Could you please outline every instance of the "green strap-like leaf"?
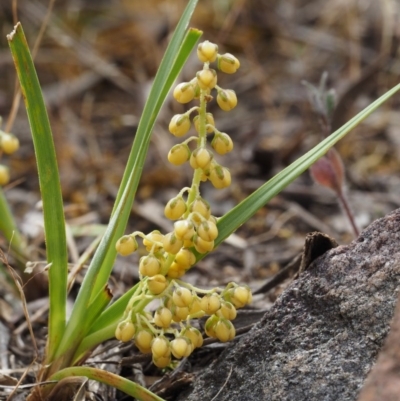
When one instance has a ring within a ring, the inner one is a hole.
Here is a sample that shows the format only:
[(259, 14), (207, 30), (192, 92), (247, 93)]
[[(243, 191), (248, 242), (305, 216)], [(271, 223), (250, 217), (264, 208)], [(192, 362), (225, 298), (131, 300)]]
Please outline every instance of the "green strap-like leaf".
[(67, 249), (62, 197), (55, 151), (51, 130), (40, 86), (29, 49), (21, 24), (19, 22), (12, 33), (7, 36), (17, 72), (31, 128), (37, 163), (43, 208), (47, 258), (49, 265), (49, 286), (50, 304), (49, 315), (48, 356), (51, 358), (60, 341), (65, 328), (66, 314), (67, 279)]
[[(331, 135), (293, 163), (280, 172), (245, 199), (237, 206), (222, 217), (217, 223), (219, 234), (215, 242), (216, 247), (251, 217), (268, 202), (285, 188), (327, 152), (337, 142), (369, 116), (373, 112), (398, 91), (400, 90), (400, 84), (387, 92), (358, 114), (347, 123)], [(205, 255), (198, 254), (198, 260), (202, 259)]]
[(145, 388), (136, 383), (117, 375), (100, 369), (84, 366), (80, 367), (73, 367), (62, 370), (50, 377), (50, 381), (54, 380), (58, 381), (67, 377), (80, 376), (89, 378), (91, 380), (95, 380), (113, 387), (141, 401), (164, 401), (164, 400)]

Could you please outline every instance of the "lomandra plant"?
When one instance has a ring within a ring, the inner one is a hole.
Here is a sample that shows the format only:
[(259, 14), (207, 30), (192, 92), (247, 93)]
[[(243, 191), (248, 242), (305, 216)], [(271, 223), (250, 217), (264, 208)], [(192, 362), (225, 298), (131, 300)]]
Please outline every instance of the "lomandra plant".
[[(208, 315), (204, 334), (227, 342), (235, 336), (233, 321), (237, 310), (252, 301), (249, 287), (234, 283), (207, 291), (192, 286), (184, 281), (184, 275), (195, 263), (208, 254), (271, 199), (327, 152), (334, 144), (362, 121), (400, 88), (396, 86), (307, 153), (263, 185), (224, 216), (217, 219), (201, 194), (201, 182), (208, 180), (217, 188), (227, 187), (231, 181), (229, 170), (220, 163), (220, 156), (230, 151), (234, 145), (228, 134), (219, 131), (212, 115), (206, 111), (208, 103), (215, 100), (223, 110), (228, 111), (236, 106), (237, 100), (234, 91), (217, 86), (217, 70), (222, 73), (233, 73), (241, 66), (235, 56), (228, 54), (220, 54), (216, 45), (207, 41), (197, 46), (197, 54), (203, 66), (191, 81), (177, 85), (174, 90), (174, 98), (183, 104), (196, 99), (199, 104), (180, 115), (173, 116), (168, 130), (177, 137), (184, 136), (194, 126), (197, 133), (172, 148), (168, 156), (169, 161), (177, 166), (188, 162), (193, 170), (193, 179), (190, 187), (183, 188), (165, 207), (165, 215), (175, 222), (173, 231), (163, 234), (157, 231), (146, 234), (139, 232), (124, 235), (149, 144), (153, 126), (159, 110), (185, 62), (201, 35), (201, 31), (186, 28), (198, 1), (191, 0), (183, 13), (160, 66), (138, 127), (126, 168), (106, 231), (92, 258), (68, 319), (66, 313), (67, 296), (73, 277), (68, 275), (68, 259), (63, 208), (56, 157), (50, 126), (39, 84), (21, 25), (17, 25), (8, 37), (28, 115), (36, 154), (43, 206), (49, 287), (48, 339), (41, 370), (38, 374), (38, 382), (47, 381), (45, 385), (35, 387), (29, 400), (50, 399), (65, 380), (72, 376), (86, 377), (106, 383), (140, 400), (162, 400), (138, 384), (109, 372), (83, 365), (94, 348), (105, 341), (116, 337), (122, 341), (133, 341), (142, 352), (151, 353), (153, 361), (159, 367), (170, 366), (172, 358), (186, 357), (203, 343), (203, 335), (192, 324), (193, 319)], [(147, 254), (141, 258), (139, 265), (140, 281), (113, 303), (108, 284), (117, 252), (125, 256), (136, 250), (142, 242)], [(151, 314), (145, 307), (154, 299), (159, 299), (159, 307)]]

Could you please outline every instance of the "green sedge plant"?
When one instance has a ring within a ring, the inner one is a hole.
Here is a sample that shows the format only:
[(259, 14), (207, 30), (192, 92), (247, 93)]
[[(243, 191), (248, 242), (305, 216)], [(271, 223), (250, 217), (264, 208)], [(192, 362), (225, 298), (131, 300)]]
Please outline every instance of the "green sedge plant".
[[(8, 37), (29, 119), (37, 161), (44, 216), (49, 287), (48, 339), (41, 372), (37, 380), (59, 382), (73, 376), (82, 376), (109, 384), (140, 400), (162, 400), (157, 396), (135, 383), (109, 372), (84, 365), (92, 350), (105, 341), (115, 338), (121, 341), (133, 341), (141, 352), (151, 353), (154, 364), (159, 367), (170, 366), (172, 358), (181, 359), (203, 344), (203, 336), (191, 323), (193, 319), (208, 315), (204, 334), (227, 342), (235, 336), (234, 321), (237, 309), (251, 302), (251, 292), (247, 286), (231, 283), (225, 288), (216, 288), (209, 291), (194, 287), (184, 281), (183, 276), (197, 262), (214, 249), (269, 201), (320, 158), (337, 142), (400, 89), (399, 84), (377, 100), (342, 127), (259, 188), (228, 213), (219, 218), (213, 216), (209, 204), (201, 195), (201, 182), (209, 180), (216, 189), (229, 186), (231, 181), (229, 170), (217, 161), (216, 155), (224, 155), (233, 149), (233, 143), (228, 134), (219, 131), (212, 115), (207, 110), (208, 102), (216, 100), (221, 109), (229, 111), (237, 105), (236, 93), (217, 85), (217, 70), (222, 73), (234, 73), (240, 66), (239, 60), (231, 54), (220, 54), (217, 45), (207, 41), (197, 45), (197, 55), (203, 65), (191, 81), (178, 84), (173, 91), (174, 98), (182, 104), (197, 99), (198, 105), (171, 119), (169, 130), (175, 137), (184, 137), (194, 125), (196, 134), (170, 149), (168, 160), (175, 165), (189, 163), (194, 172), (191, 186), (183, 188), (165, 207), (165, 216), (175, 222), (173, 231), (163, 234), (157, 231), (146, 234), (137, 231), (124, 235), (150, 141), (151, 133), (159, 111), (188, 57), (200, 38), (201, 31), (186, 28), (198, 1), (190, 0), (179, 22), (160, 66), (138, 127), (109, 223), (91, 260), (73, 307), (70, 317), (66, 318), (66, 301), (70, 284), (64, 215), (56, 156), (51, 130), (40, 87), (22, 27), (19, 23)], [(108, 284), (117, 253), (128, 255), (139, 247), (137, 239), (141, 239), (147, 254), (141, 258), (139, 265), (140, 281), (117, 300), (113, 300)], [(55, 384), (35, 387), (29, 400), (47, 399)], [(156, 298), (160, 306), (151, 314), (145, 307)], [(208, 144), (208, 134), (213, 134), (213, 140)]]

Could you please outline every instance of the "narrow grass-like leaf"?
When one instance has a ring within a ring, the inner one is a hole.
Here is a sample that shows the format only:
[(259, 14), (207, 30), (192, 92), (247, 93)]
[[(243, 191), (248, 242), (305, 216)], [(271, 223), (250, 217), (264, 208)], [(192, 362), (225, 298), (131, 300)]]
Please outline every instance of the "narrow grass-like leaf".
[[(215, 247), (223, 241), (251, 217), (268, 202), (285, 188), (327, 152), (330, 148), (364, 120), (374, 111), (392, 96), (400, 90), (400, 84), (398, 84), (367, 107), (323, 141), (283, 170), (255, 191), (234, 208), (222, 217), (217, 223), (219, 234), (215, 242)], [(197, 254), (197, 260), (201, 260), (207, 254)]]
[(219, 237), (214, 242), (218, 245), (259, 210), (262, 207), (285, 188), (327, 152), (337, 142), (369, 116), (373, 112), (400, 89), (400, 84), (387, 92), (365, 109), (358, 114), (342, 127), (286, 168), (276, 175), (270, 180), (254, 192), (233, 209), (222, 217), (218, 222)]
[(65, 226), (63, 206), (56, 155), (50, 126), (40, 86), (29, 49), (21, 24), (19, 22), (12, 33), (7, 36), (17, 72), (30, 124), (36, 156), (43, 207), (47, 260), (49, 264), (49, 293), (50, 299), (48, 345), (47, 354), (50, 359), (58, 346), (65, 328), (66, 314), (67, 279), (67, 252)]
[(103, 370), (85, 366), (81, 367), (73, 367), (64, 369), (51, 376), (49, 380), (53, 380), (58, 381), (64, 378), (76, 376), (88, 377), (91, 380), (95, 380), (99, 382), (104, 383), (117, 389), (141, 401), (165, 401), (145, 388), (136, 383), (115, 374)]
[(59, 356), (71, 349), (76, 349), (91, 326), (85, 325), (84, 318), (88, 304), (93, 301), (99, 291), (108, 281), (116, 255), (115, 244), (118, 238), (123, 235), (129, 217), (146, 156), (152, 130), (157, 116), (166, 96), (201, 34), (198, 30), (190, 29), (187, 33), (186, 29), (190, 18), (194, 10), (197, 0), (192, 0), (188, 3), (161, 64), (145, 107), (136, 135), (109, 225), (89, 268), (79, 293), (57, 354)]

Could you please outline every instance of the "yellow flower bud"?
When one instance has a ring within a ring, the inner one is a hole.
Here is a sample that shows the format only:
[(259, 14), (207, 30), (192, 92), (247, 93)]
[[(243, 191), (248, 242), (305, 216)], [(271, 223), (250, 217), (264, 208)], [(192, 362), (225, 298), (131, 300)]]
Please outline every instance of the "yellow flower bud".
[(193, 349), (192, 344), (189, 338), (185, 337), (178, 337), (171, 341), (171, 351), (174, 356), (178, 359), (180, 359), (184, 357), (188, 357), (191, 353)]
[(215, 188), (220, 189), (227, 187), (231, 184), (231, 176), (229, 170), (219, 165), (216, 165), (215, 167), (211, 169), (210, 173), (209, 178), (212, 184)]
[(186, 270), (187, 269), (193, 265), (194, 265), (196, 261), (196, 257), (195, 256), (191, 250), (186, 248), (183, 248), (176, 254), (175, 259), (175, 263), (177, 263), (181, 268)]
[(195, 89), (192, 83), (182, 83), (178, 85), (174, 88), (173, 94), (174, 98), (180, 103), (184, 104), (189, 102), (194, 99), (195, 93)]
[(175, 262), (173, 262), (170, 267), (168, 271), (167, 276), (172, 279), (180, 278), (181, 277), (185, 274), (186, 270), (180, 265)]
[(199, 330), (193, 327), (188, 327), (183, 330), (181, 334), (186, 337), (190, 339), (194, 348), (200, 348), (203, 344), (203, 338)]
[(192, 292), (188, 289), (184, 287), (180, 287), (176, 289), (175, 289), (172, 295), (172, 299), (176, 306), (181, 307), (187, 307), (192, 303), (193, 297)]
[(174, 230), (175, 236), (179, 239), (184, 240), (191, 239), (193, 236), (195, 232), (193, 223), (189, 220), (179, 220), (174, 223)]
[(130, 341), (133, 337), (135, 333), (135, 328), (134, 324), (130, 321), (121, 321), (117, 326), (115, 333), (115, 337), (120, 341), (125, 342)]
[(216, 152), (221, 155), (223, 155), (232, 151), (233, 147), (233, 142), (229, 135), (225, 133), (217, 133), (214, 137), (211, 143), (211, 145)]
[(139, 268), (140, 275), (152, 277), (159, 274), (161, 270), (162, 267), (160, 261), (155, 255), (151, 254), (146, 256), (145, 256), (140, 259)]
[(169, 356), (164, 357), (160, 357), (156, 358), (153, 356), (152, 360), (155, 366), (156, 366), (159, 368), (164, 368), (170, 365), (171, 363), (171, 357)]
[(241, 308), (248, 304), (252, 303), (252, 294), (250, 288), (246, 286), (239, 286), (235, 288), (234, 288), (231, 294), (231, 301), (233, 305), (237, 308)]
[(170, 150), (168, 154), (168, 160), (171, 164), (176, 165), (176, 166), (181, 165), (189, 160), (191, 153), (189, 148), (187, 144), (181, 143), (183, 144), (178, 144), (173, 146)]
[(193, 299), (192, 303), (190, 306), (190, 315), (200, 314), (200, 312), (204, 312), (203, 311), (201, 307), (201, 303), (199, 297), (195, 296)]
[(203, 297), (200, 301), (201, 307), (204, 312), (209, 315), (213, 314), (219, 310), (221, 306), (220, 296), (215, 293), (211, 293), (213, 294), (208, 294)]
[(193, 169), (195, 169), (199, 168), (204, 169), (208, 167), (211, 162), (213, 158), (213, 156), (211, 152), (204, 148), (196, 148), (192, 153), (190, 159), (190, 164)]
[(146, 248), (147, 251), (150, 252), (152, 251), (154, 246), (154, 252), (159, 251), (162, 247), (163, 235), (157, 230), (155, 230), (150, 233), (143, 239), (143, 243)]
[(222, 302), (220, 310), (217, 312), (218, 316), (225, 318), (229, 320), (233, 320), (236, 318), (237, 314), (237, 313), (236, 309), (232, 303), (228, 302)]
[[(190, 208), (189, 209), (191, 213), (195, 213), (200, 215), (206, 219), (209, 219), (211, 215), (211, 209), (209, 204), (206, 200), (199, 196), (195, 199), (193, 203), (190, 204)], [(195, 219), (196, 223), (200, 224), (201, 220), (197, 221), (197, 219)]]
[(196, 234), (193, 238), (193, 240), (194, 246), (197, 251), (198, 252), (203, 254), (211, 251), (214, 249), (214, 241), (206, 241)]
[(173, 312), (173, 319), (175, 322), (179, 322), (186, 319), (188, 317), (189, 313), (189, 308), (187, 307), (181, 307), (175, 306)]
[(173, 135), (177, 137), (181, 137), (183, 136), (190, 130), (191, 124), (189, 117), (185, 114), (176, 114), (171, 120), (169, 126), (169, 130)]
[(218, 93), (217, 98), (217, 102), (220, 108), (225, 111), (229, 111), (236, 107), (237, 103), (237, 98), (235, 92), (232, 90), (219, 90)]
[(211, 220), (205, 221), (207, 220), (203, 220), (199, 225), (197, 229), (197, 233), (199, 237), (205, 241), (212, 241), (216, 239), (218, 235), (218, 229), (215, 223)]
[(214, 329), (215, 335), (221, 342), (226, 342), (232, 340), (235, 336), (236, 333), (233, 325), (229, 320), (225, 319), (220, 319), (215, 325), (213, 329)]
[(197, 55), (200, 61), (203, 62), (213, 62), (216, 60), (218, 52), (218, 47), (217, 45), (206, 40), (198, 45), (197, 51)]
[(164, 211), (165, 217), (171, 220), (177, 220), (182, 217), (182, 216), (186, 211), (187, 207), (185, 202), (181, 196), (178, 196), (173, 198), (169, 201), (165, 207)]
[(168, 285), (168, 281), (165, 276), (161, 275), (162, 274), (158, 274), (151, 277), (150, 276), (147, 282), (147, 286), (149, 290), (152, 294), (157, 295), (161, 294), (167, 287)]
[(217, 83), (217, 75), (215, 70), (209, 69), (204, 69), (196, 73), (197, 82), (200, 88), (204, 90), (211, 89), (213, 89)]
[(159, 307), (156, 311), (154, 315), (154, 322), (157, 326), (162, 328), (166, 328), (170, 327), (172, 320), (172, 314), (170, 310), (168, 308), (164, 307)]
[(193, 247), (193, 243), (192, 239), (188, 239), (190, 240), (184, 240), (183, 245), (184, 246), (182, 247), (189, 248)]
[(170, 356), (170, 344), (168, 340), (163, 336), (161, 336), (156, 338), (152, 341), (151, 348), (153, 358), (161, 358)]
[[(215, 121), (212, 113), (206, 113), (206, 125), (208, 125), (207, 129), (206, 127), (206, 132), (209, 133), (215, 132), (214, 131), (215, 125)], [(195, 129), (198, 134), (200, 130), (200, 128), (199, 115), (195, 116), (193, 120)]]
[(120, 255), (125, 256), (126, 256), (136, 251), (138, 247), (137, 241), (136, 240), (133, 236), (125, 235), (118, 240), (116, 244), (116, 250)]
[(232, 54), (226, 53), (226, 54), (218, 56), (217, 65), (218, 69), (223, 72), (226, 73), (231, 74), (235, 73), (240, 66), (240, 63), (238, 59), (234, 56)]
[(215, 315), (211, 315), (207, 320), (204, 327), (205, 331), (205, 332), (209, 337), (216, 338), (215, 327), (216, 325), (219, 321), (219, 317)]
[(134, 338), (135, 345), (136, 345), (139, 350), (143, 353), (150, 353), (151, 351), (151, 346), (154, 336), (150, 330), (146, 329), (141, 329), (139, 330), (138, 330)]
[(181, 248), (183, 247), (184, 243), (181, 239), (178, 239), (174, 233), (175, 232), (172, 232), (165, 235), (163, 241), (163, 246), (165, 251), (169, 253), (174, 254), (178, 253)]
[(8, 154), (12, 154), (13, 153), (19, 149), (19, 142), (18, 138), (11, 134), (7, 133), (3, 133), (0, 137), (0, 144), (2, 149), (4, 153)]

